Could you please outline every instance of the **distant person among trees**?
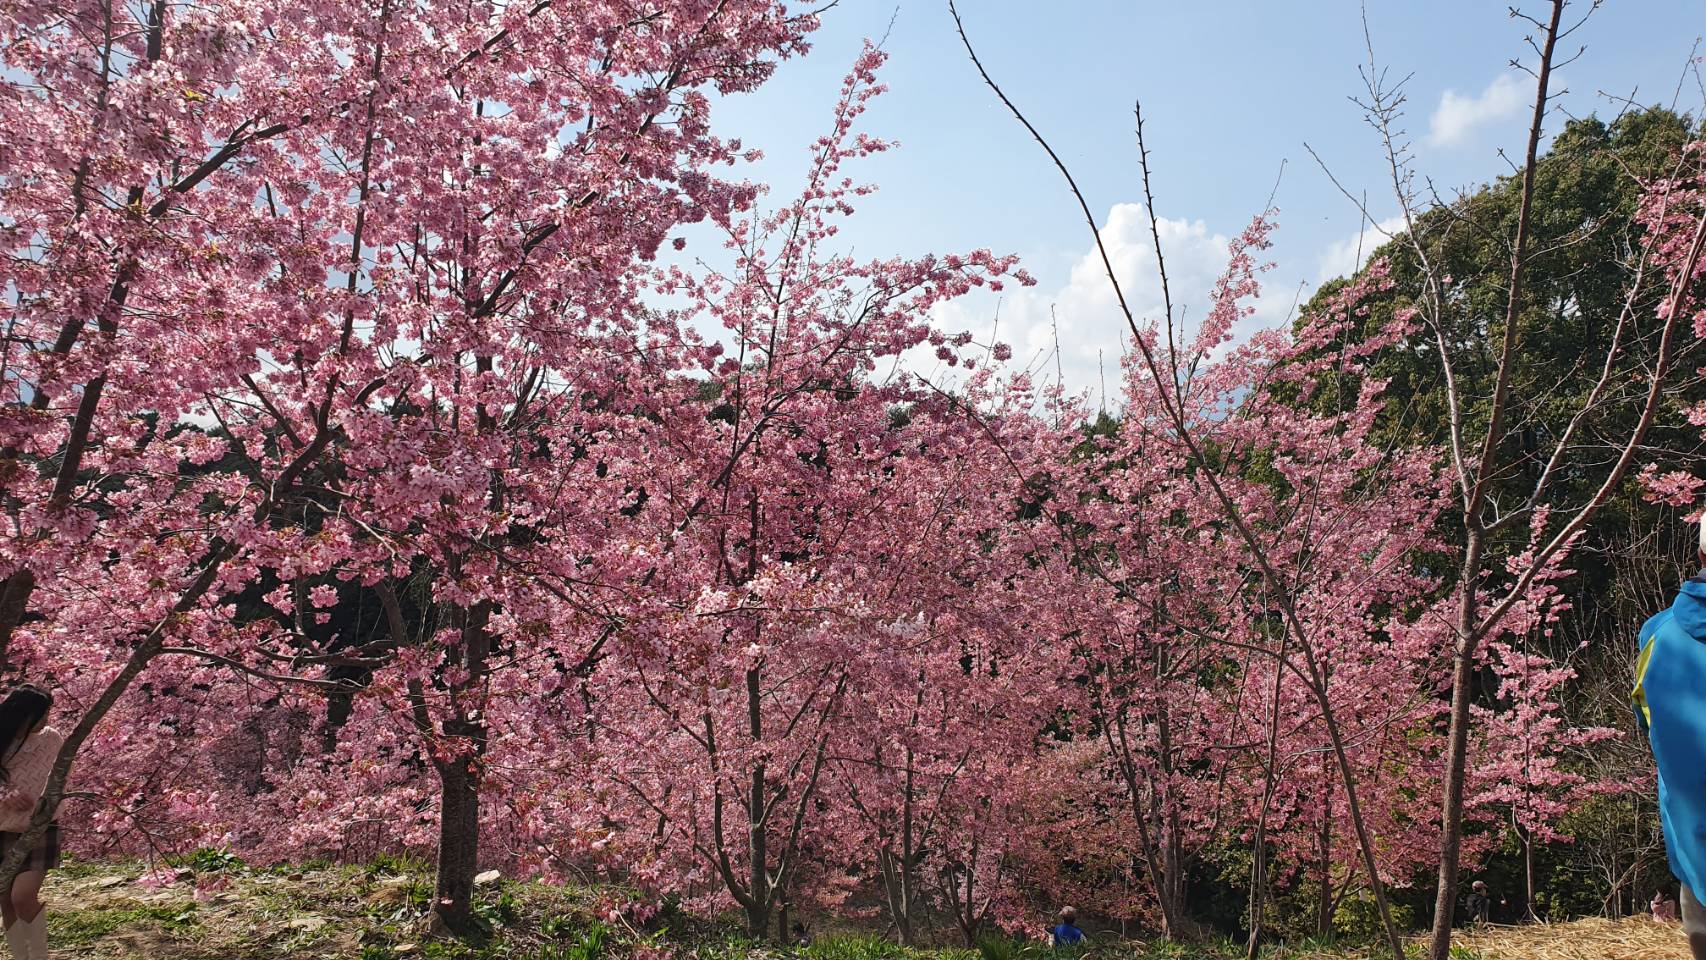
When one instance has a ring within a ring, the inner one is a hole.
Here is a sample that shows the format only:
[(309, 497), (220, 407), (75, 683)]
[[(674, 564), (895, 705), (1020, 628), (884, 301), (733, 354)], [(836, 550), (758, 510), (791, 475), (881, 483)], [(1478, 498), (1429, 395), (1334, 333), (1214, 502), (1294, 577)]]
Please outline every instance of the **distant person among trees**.
[(1490, 922), (1491, 900), (1486, 882), (1477, 879), (1472, 885), (1470, 894), (1466, 902), (1465, 922), (1471, 925), (1484, 924)]
[(1678, 917), (1676, 902), (1668, 897), (1665, 891), (1661, 889), (1655, 892), (1651, 902), (1651, 908), (1653, 919), (1662, 922), (1674, 922)]
[[(1682, 924), (1695, 960), (1706, 960), (1706, 910), (1696, 896), (1706, 879), (1706, 568), (1682, 585), (1674, 604), (1647, 620), (1640, 630), (1631, 698), (1638, 713), (1638, 725), (1646, 731), (1657, 765), (1659, 806), (1670, 869), (1681, 883), (1680, 895)], [(1706, 567), (1706, 527), (1701, 526), (1697, 559)]]
[(1054, 947), (1077, 945), (1083, 941), (1084, 933), (1075, 923), (1076, 917), (1075, 909), (1069, 905), (1062, 908), (1059, 914), (1059, 922), (1052, 930), (1052, 942)]
[[(53, 698), (35, 686), (21, 685), (0, 702), (0, 790), (0, 859), (8, 853), (29, 825), (64, 738), (46, 723)], [(59, 865), (60, 856), (59, 829), (55, 822), (29, 854), (0, 904), (7, 941), (15, 960), (48, 960), (46, 921), (39, 893), (46, 871)]]

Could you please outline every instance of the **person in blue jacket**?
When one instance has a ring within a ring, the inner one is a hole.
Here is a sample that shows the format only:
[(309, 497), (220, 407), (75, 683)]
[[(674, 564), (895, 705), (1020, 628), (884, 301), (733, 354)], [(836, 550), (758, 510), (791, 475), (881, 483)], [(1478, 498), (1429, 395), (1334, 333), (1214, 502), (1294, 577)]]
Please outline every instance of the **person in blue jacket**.
[(1082, 942), (1084, 935), (1082, 930), (1075, 925), (1076, 916), (1074, 907), (1068, 906), (1062, 909), (1059, 915), (1060, 923), (1052, 929), (1052, 944), (1056, 947), (1077, 945)]
[(1657, 765), (1659, 807), (1670, 868), (1681, 884), (1681, 915), (1694, 960), (1706, 960), (1706, 911), (1696, 893), (1706, 893), (1706, 525), (1702, 525), (1698, 545), (1702, 571), (1684, 583), (1672, 606), (1650, 618), (1640, 629), (1632, 695), (1638, 723), (1648, 738)]

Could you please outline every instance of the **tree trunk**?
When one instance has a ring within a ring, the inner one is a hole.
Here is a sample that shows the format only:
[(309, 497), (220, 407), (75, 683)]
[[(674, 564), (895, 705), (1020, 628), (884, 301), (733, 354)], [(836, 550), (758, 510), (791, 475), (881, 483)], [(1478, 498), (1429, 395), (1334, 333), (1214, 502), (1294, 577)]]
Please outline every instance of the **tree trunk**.
[(479, 799), (472, 756), (463, 756), (440, 764), (441, 792), (441, 809), (435, 889), (432, 916), (434, 926), (444, 932), (459, 936), (468, 935), (475, 927), (472, 905), (474, 883), (478, 862)]
[(914, 872), (916, 857), (914, 831), (914, 752), (909, 744), (906, 749), (906, 772), (903, 803), (901, 856), (897, 876), (898, 884), (895, 917), (898, 937), (901, 945), (914, 946), (913, 909), (915, 899)]
[(975, 835), (971, 841), (966, 862), (957, 866), (963, 868), (964, 882), (960, 883), (959, 872), (952, 863), (943, 869), (943, 885), (955, 915), (956, 924), (959, 928), (966, 948), (973, 949), (977, 947), (977, 937), (981, 927), (981, 917), (976, 905), (976, 869), (981, 845)]
[(1316, 935), (1324, 939), (1333, 932), (1334, 894), (1331, 867), (1331, 843), (1332, 833), (1331, 794), (1332, 786), (1330, 778), (1325, 786), (1328, 792), (1327, 801), (1324, 805), (1318, 840), (1318, 856), (1320, 868), (1320, 885), (1318, 893), (1316, 925)]
[[(1249, 894), (1249, 934), (1246, 947), (1246, 960), (1257, 960), (1262, 937), (1267, 885), (1266, 872), (1266, 826), (1275, 791), (1278, 772), (1278, 736), (1280, 721), (1283, 665), (1276, 660), (1271, 700), (1272, 710), (1268, 725), (1263, 797), (1252, 846), (1251, 888)], [(1283, 640), (1278, 657), (1283, 659), (1286, 650)]]
[(1525, 919), (1529, 922), (1539, 922), (1535, 906), (1535, 878), (1533, 840), (1532, 833), (1519, 827), (1519, 834), (1523, 840), (1525, 867)]
[(36, 582), (33, 571), (26, 567), (20, 567), (14, 574), (0, 583), (0, 666), (10, 667), (8, 653), (10, 639), (14, 628), (23, 621)]
[[(1184, 935), (1185, 907), (1183, 901), (1182, 857), (1178, 813), (1171, 792), (1174, 769), (1170, 717), (1164, 697), (1156, 708), (1158, 758), (1162, 779), (1158, 797), (1165, 811), (1158, 825), (1157, 845), (1161, 855), (1161, 873), (1158, 891), (1165, 936), (1180, 940)], [(1157, 649), (1154, 661), (1154, 679), (1158, 686), (1170, 675), (1167, 647)]]
[(1266, 885), (1265, 841), (1262, 837), (1263, 829), (1259, 823), (1257, 833), (1257, 839), (1252, 848), (1251, 889), (1249, 895), (1249, 930), (1245, 953), (1247, 960), (1257, 960), (1262, 936), (1262, 914), (1264, 910), (1264, 893)]
[(1451, 713), (1446, 760), (1446, 780), (1443, 793), (1440, 852), (1431, 953), (1432, 960), (1448, 960), (1455, 916), (1462, 840), (1466, 757), (1474, 665), (1472, 651), (1466, 651), (1460, 643), (1454, 665)]
[[(764, 815), (765, 804), (766, 766), (762, 760), (754, 764), (751, 774), (748, 805), (749, 902), (747, 906), (748, 930), (753, 937), (762, 939), (768, 934), (773, 894), (768, 868), (767, 823)], [(755, 666), (746, 671), (745, 677), (748, 700), (749, 734), (755, 749), (761, 744), (763, 734), (762, 721), (761, 676), (759, 668)]]
[(746, 907), (747, 925), (748, 933), (753, 939), (762, 941), (768, 938), (769, 933), (771, 910), (769, 901), (753, 899)]
[(1166, 894), (1171, 920), (1167, 936), (1175, 939), (1189, 938), (1189, 932), (1183, 929), (1188, 922), (1184, 894), (1184, 873), (1180, 826), (1178, 812), (1175, 806), (1169, 801), (1168, 811), (1163, 821), (1165, 833), (1162, 846), (1164, 862), (1163, 867)]
[(886, 846), (878, 850), (879, 871), (882, 877), (885, 899), (898, 941), (902, 946), (914, 946), (916, 937), (913, 920), (913, 907), (916, 895), (906, 854), (896, 854)]
[[(1156, 897), (1161, 919), (1163, 937), (1175, 937), (1178, 931), (1178, 921), (1172, 900), (1168, 893), (1169, 885), (1165, 875), (1164, 859), (1160, 852), (1166, 839), (1155, 837), (1150, 828), (1151, 808), (1145, 801), (1135, 765), (1125, 744), (1123, 717), (1119, 722), (1120, 732), (1119, 749), (1115, 751), (1118, 767), (1127, 786), (1134, 822), (1138, 829), (1138, 837), (1141, 845), (1143, 866)], [(1103, 729), (1111, 748), (1114, 744), (1112, 733)]]
[(453, 715), (442, 726), (452, 756), (436, 763), (441, 782), (441, 809), (434, 903), (432, 909), (433, 926), (461, 937), (475, 931), (472, 906), (474, 879), (478, 866), (480, 815), (479, 790), (479, 766), (485, 743), (483, 688), (492, 639), (486, 628), (491, 612), (490, 604), (482, 603), (462, 612), (461, 647), (465, 680), (450, 692)]

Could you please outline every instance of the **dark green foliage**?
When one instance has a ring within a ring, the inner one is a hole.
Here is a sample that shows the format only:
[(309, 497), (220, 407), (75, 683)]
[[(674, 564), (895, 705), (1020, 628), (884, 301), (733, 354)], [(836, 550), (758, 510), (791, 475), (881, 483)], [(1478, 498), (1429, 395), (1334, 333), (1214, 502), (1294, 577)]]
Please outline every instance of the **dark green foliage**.
[(607, 928), (596, 924), (584, 928), (578, 935), (562, 942), (543, 945), (531, 956), (532, 960), (602, 960), (607, 950)]
[[(1496, 479), (1492, 499), (1506, 512), (1524, 503), (1553, 449), (1598, 382), (1637, 270), (1642, 231), (1635, 219), (1644, 179), (1675, 172), (1682, 146), (1700, 133), (1692, 119), (1658, 108), (1626, 114), (1609, 125), (1593, 117), (1570, 122), (1538, 163), (1521, 337), (1511, 385), (1510, 432), (1497, 458), (1508, 466)], [(1509, 177), (1418, 216), (1414, 233), (1438, 276), (1451, 278), (1443, 290), (1442, 330), (1458, 385), (1466, 447), (1475, 447), (1485, 432), (1504, 327), (1510, 272), (1509, 237), (1514, 234), (1520, 196), (1518, 178)], [(1603, 480), (1622, 438), (1629, 436), (1644, 398), (1644, 373), (1657, 351), (1657, 326), (1651, 319), (1665, 288), (1649, 276), (1637, 296), (1606, 391), (1576, 429), (1572, 450), (1545, 500), (1564, 510), (1584, 502)], [(1382, 354), (1370, 373), (1390, 381), (1380, 432), (1385, 443), (1446, 447), (1450, 420), (1444, 376), (1434, 333), (1423, 324), (1402, 347)], [(1613, 566), (1612, 550), (1663, 523), (1677, 523), (1676, 513), (1644, 504), (1632, 476), (1601, 515), (1571, 563), (1580, 573), (1582, 614), (1624, 613), (1632, 598)], [(1698, 463), (1703, 451), (1699, 431), (1682, 416), (1684, 403), (1706, 397), (1698, 383), (1683, 383), (1703, 360), (1692, 331), (1685, 331), (1674, 369), (1681, 372), (1677, 392), (1650, 434), (1639, 466), (1654, 462), (1661, 470)], [(1350, 338), (1359, 339), (1427, 300), (1430, 289), (1411, 240), (1402, 236), (1375, 252), (1390, 263), (1393, 288), (1368, 300), (1366, 315), (1355, 318)], [(1494, 546), (1498, 557), (1522, 548), (1529, 536), (1527, 523), (1513, 523)], [(1324, 285), (1309, 307), (1318, 312), (1345, 281)], [(1322, 390), (1317, 404), (1355, 392)], [(1446, 530), (1462, 520), (1448, 515)]]
[(496, 898), (478, 900), (474, 906), (475, 914), (489, 926), (494, 927), (514, 922), (518, 914), (516, 899), (510, 890), (501, 890)]
[(197, 873), (240, 871), (246, 868), (244, 861), (238, 856), (227, 848), (199, 848), (187, 856), (170, 860), (172, 865), (187, 868)]
[(1036, 953), (1034, 945), (1022, 944), (1003, 936), (987, 935), (977, 939), (977, 950), (981, 960), (1031, 960), (1026, 951)]
[(834, 936), (817, 940), (796, 954), (808, 960), (926, 960), (967, 960), (968, 951), (942, 950), (923, 950), (901, 946), (887, 937), (863, 936)]
[(413, 875), (430, 872), (430, 865), (417, 858), (385, 852), (380, 852), (365, 864), (363, 870), (368, 877)]

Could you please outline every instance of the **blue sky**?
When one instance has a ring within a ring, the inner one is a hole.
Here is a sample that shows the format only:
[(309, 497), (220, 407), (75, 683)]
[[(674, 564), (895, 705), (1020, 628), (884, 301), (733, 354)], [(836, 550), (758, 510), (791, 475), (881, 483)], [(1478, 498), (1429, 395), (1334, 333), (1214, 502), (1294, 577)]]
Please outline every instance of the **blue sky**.
[[(1378, 141), (1349, 97), (1363, 90), (1358, 68), (1367, 61), (1359, 4), (1345, 0), (1155, 2), (1148, 0), (962, 0), (961, 14), (985, 64), (1073, 167), (1142, 303), (1155, 302), (1132, 131), (1132, 102), (1143, 102), (1175, 295), (1198, 314), (1225, 245), (1263, 207), (1285, 162), (1276, 201), (1281, 217), (1259, 317), (1277, 322), (1300, 294), (1351, 262), (1361, 218), (1303, 149), (1310, 143), (1352, 192), (1366, 191), (1377, 218), (1397, 213)], [(884, 81), (892, 88), (864, 118), (866, 130), (901, 142), (900, 149), (864, 162), (853, 172), (882, 185), (840, 234), (857, 254), (882, 256), (986, 247), (1021, 254), (1039, 286), (1003, 299), (999, 338), (1013, 344), (1018, 359), (1052, 371), (1049, 306), (1057, 307), (1068, 386), (1097, 391), (1099, 350), (1114, 371), (1121, 331), (1096, 271), (1084, 262), (1091, 240), (1048, 160), (983, 86), (960, 46), (943, 0), (844, 0), (826, 14), (811, 55), (786, 64), (762, 90), (719, 104), (718, 129), (766, 152), (756, 172), (785, 198), (803, 175), (809, 141), (825, 129), (840, 79), (866, 37), (888, 36)], [(1533, 82), (1508, 61), (1533, 59), (1522, 40), (1529, 29), (1493, 0), (1368, 0), (1368, 16), (1376, 55), (1395, 79), (1409, 74), (1406, 124), (1418, 169), (1445, 192), (1498, 176), (1521, 151)], [(1706, 31), (1706, 5), (1698, 0), (1610, 0), (1569, 42), (1587, 50), (1560, 71), (1567, 91), (1556, 108), (1571, 115), (1617, 113), (1612, 96), (1670, 104), (1696, 37)], [(997, 304), (993, 296), (967, 302), (942, 320), (986, 335)], [(1692, 75), (1682, 85), (1679, 106), (1697, 112), (1703, 95)], [(1555, 112), (1547, 130), (1555, 133), (1565, 118)]]

